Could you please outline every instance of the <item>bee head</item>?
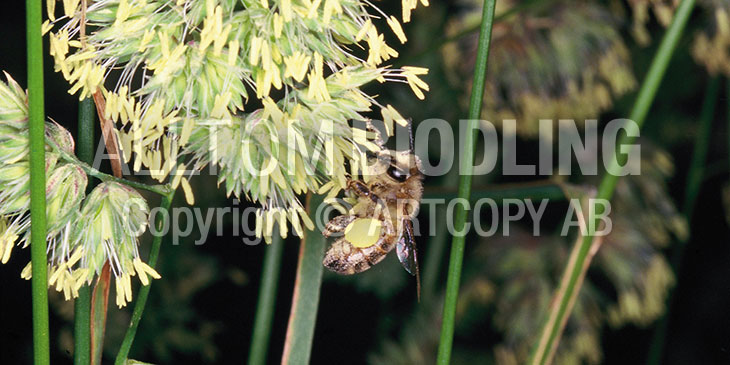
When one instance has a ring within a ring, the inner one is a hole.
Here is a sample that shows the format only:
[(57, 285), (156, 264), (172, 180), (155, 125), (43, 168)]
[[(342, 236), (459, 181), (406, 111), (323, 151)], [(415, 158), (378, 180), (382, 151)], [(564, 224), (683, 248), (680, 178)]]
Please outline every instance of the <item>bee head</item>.
[(378, 168), (379, 172), (386, 175), (395, 182), (399, 183), (403, 183), (413, 176), (420, 176), (420, 161), (417, 156), (409, 151), (404, 151), (400, 152), (389, 150), (382, 150), (378, 155)]

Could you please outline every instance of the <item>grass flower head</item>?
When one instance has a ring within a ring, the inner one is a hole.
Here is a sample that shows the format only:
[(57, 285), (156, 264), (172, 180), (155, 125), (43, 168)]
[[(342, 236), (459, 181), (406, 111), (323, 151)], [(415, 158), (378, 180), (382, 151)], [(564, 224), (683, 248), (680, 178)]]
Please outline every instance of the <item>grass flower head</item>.
[[(346, 185), (345, 162), (360, 163), (365, 155), (368, 133), (354, 133), (349, 120), (368, 120), (368, 113), (381, 109), (391, 114), (394, 108), (383, 106), (359, 88), (372, 80), (407, 83), (421, 100), (429, 86), (419, 78), (428, 71), (422, 68), (393, 69), (384, 64), (398, 55), (375, 25), (383, 26), (402, 43), (407, 39), (399, 20), (382, 12), (369, 1), (357, 0), (210, 0), (202, 1), (104, 0), (91, 3), (85, 10), (79, 1), (64, 2), (63, 17), (55, 18), (56, 8), (49, 8), (49, 37), (56, 68), (71, 84), (69, 92), (83, 97), (100, 91), (107, 101), (106, 116), (115, 121), (125, 160), (134, 164), (134, 171), (147, 167), (158, 180), (182, 186), (190, 204), (194, 199), (187, 179), (208, 165), (220, 169), (219, 182), (229, 194), (247, 197), (261, 205), (259, 233), (269, 238), (274, 220), (284, 228), (288, 220), (299, 235), (303, 223), (310, 226), (297, 195), (318, 191), (330, 181), (330, 194), (335, 194)], [(403, 0), (401, 22), (408, 22), (419, 1)], [(319, 151), (327, 163), (311, 162), (314, 151)], [(81, 35), (83, 13), (88, 34)], [(117, 81), (108, 82), (112, 73)]]

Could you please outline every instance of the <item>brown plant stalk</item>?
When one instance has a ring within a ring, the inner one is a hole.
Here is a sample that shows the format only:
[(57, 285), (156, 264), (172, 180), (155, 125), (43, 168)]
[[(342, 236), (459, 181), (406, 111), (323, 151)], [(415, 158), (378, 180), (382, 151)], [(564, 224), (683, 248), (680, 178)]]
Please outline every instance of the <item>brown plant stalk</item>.
[[(103, 267), (101, 272), (94, 287), (91, 300), (90, 327), (90, 337), (91, 365), (98, 365), (101, 361), (101, 350), (105, 330), (105, 326), (108, 308), (108, 301), (111, 277), (110, 272), (110, 266), (107, 261)], [(111, 120), (104, 117), (106, 103), (101, 90), (97, 90), (93, 95), (97, 113), (100, 123), (106, 149), (110, 159), (113, 175), (119, 178), (123, 176), (117, 138)], [(80, 40), (83, 48), (86, 46), (86, 20), (87, 0), (82, 0), (80, 32)], [(97, 312), (97, 300), (104, 300), (100, 309), (101, 314)], [(97, 328), (95, 317), (101, 316), (99, 323), (101, 328)], [(99, 290), (104, 291), (99, 294)], [(100, 331), (100, 335), (96, 334)]]
[[(557, 320), (557, 312), (556, 307), (560, 305), (566, 295), (566, 289), (569, 283), (569, 277), (565, 274), (561, 281), (559, 289), (554, 298), (552, 298), (549, 310), (550, 315), (548, 319), (548, 324), (540, 336), (540, 341), (533, 357), (533, 364), (540, 364), (541, 359), (545, 358), (547, 365), (551, 363), (557, 350), (563, 330), (568, 320), (569, 316), (564, 316), (558, 326), (558, 336), (549, 348), (547, 348), (550, 336), (550, 332), (548, 329), (552, 328)], [(595, 237), (592, 243), (587, 256), (581, 268), (581, 272), (575, 286), (581, 287), (590, 263), (600, 247), (603, 240), (602, 237)], [(572, 250), (565, 272), (570, 272), (576, 266), (581, 244), (584, 238), (583, 229), (579, 227), (579, 232)], [(578, 212), (587, 212), (588, 208), (585, 207), (579, 211), (576, 206), (576, 217), (580, 227), (585, 227), (588, 232), (592, 227), (588, 227), (586, 218), (584, 214), (578, 214)], [(567, 313), (570, 313), (578, 297), (579, 290), (574, 290), (568, 301)], [(580, 199), (580, 205), (583, 205), (589, 200), (585, 197)], [(592, 223), (592, 217), (589, 217)], [(544, 356), (547, 351), (547, 357)]]

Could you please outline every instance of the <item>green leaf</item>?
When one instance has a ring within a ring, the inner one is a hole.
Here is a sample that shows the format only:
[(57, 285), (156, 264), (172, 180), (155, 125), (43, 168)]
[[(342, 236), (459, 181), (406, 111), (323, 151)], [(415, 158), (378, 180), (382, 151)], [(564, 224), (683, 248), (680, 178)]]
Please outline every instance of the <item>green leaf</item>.
[(101, 365), (103, 344), (108, 306), (108, 300), (111, 278), (110, 267), (107, 262), (104, 266), (98, 278), (92, 294), (91, 309), (91, 326), (90, 330), (91, 362), (92, 365)]
[(266, 246), (257, 306), (254, 319), (254, 326), (248, 362), (249, 365), (264, 365), (266, 361), (273, 317), (276, 304), (276, 294), (283, 251), (284, 241), (279, 234), (278, 227), (274, 227), (272, 243)]
[[(323, 271), (324, 267), (322, 263), (325, 251), (326, 240), (320, 232), (309, 230), (303, 239), (301, 244), (296, 278), (292, 301), (292, 306), (288, 326), (282, 362), (284, 364), (309, 364), (317, 314)], [(312, 220), (316, 222), (315, 212), (323, 200), (322, 196), (312, 195), (307, 204), (308, 211)]]

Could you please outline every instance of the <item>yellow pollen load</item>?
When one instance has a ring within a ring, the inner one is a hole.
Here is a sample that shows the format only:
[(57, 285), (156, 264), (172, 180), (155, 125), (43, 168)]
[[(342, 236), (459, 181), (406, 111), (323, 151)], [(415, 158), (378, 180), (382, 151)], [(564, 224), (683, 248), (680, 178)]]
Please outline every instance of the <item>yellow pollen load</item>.
[(372, 218), (358, 218), (345, 228), (345, 239), (355, 247), (360, 248), (366, 248), (374, 245), (380, 238), (382, 230), (382, 221)]

